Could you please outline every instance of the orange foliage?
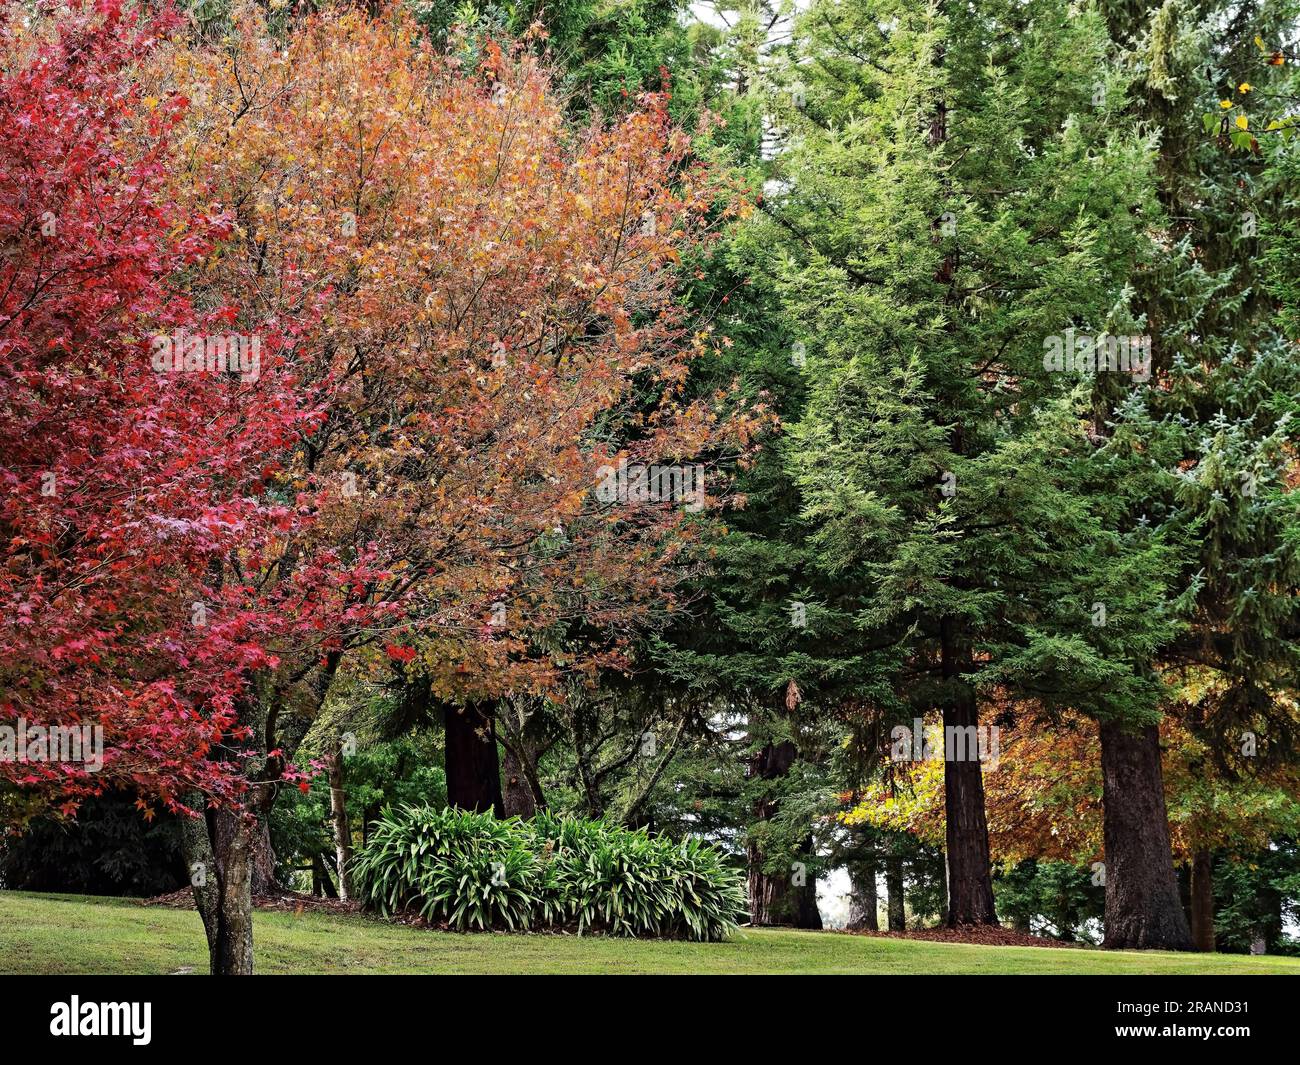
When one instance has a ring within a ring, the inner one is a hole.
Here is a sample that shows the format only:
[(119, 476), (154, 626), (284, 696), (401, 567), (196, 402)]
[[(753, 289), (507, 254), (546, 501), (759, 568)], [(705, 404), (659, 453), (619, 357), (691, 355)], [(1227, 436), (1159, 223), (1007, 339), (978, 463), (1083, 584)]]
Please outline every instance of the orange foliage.
[[(1051, 726), (1029, 721), (1001, 730), (999, 758), (983, 774), (992, 859), (1012, 863), (1031, 858), (1086, 864), (1103, 858), (1103, 821), (1100, 743), (1096, 721), (1072, 715)], [(1300, 779), (1293, 769), (1277, 769), (1228, 781), (1210, 768), (1204, 747), (1171, 714), (1161, 724), (1164, 778), (1175, 859), (1186, 860), (1195, 848), (1226, 849), (1246, 853), (1266, 845), (1271, 832), (1295, 831), (1300, 824)], [(863, 795), (856, 806), (840, 816), (843, 822), (909, 832), (933, 845), (942, 846), (944, 838), (943, 760), (897, 762), (890, 766), (893, 786), (878, 785)]]
[[(703, 461), (748, 447), (758, 424), (725, 395), (687, 402), (681, 394), (690, 362), (711, 350), (709, 331), (693, 327), (675, 296), (682, 252), (708, 242), (710, 226), (739, 209), (689, 155), (690, 139), (669, 123), (662, 98), (651, 97), (618, 124), (571, 133), (547, 72), (536, 60), (489, 45), (477, 70), (433, 49), (411, 17), (395, 9), (373, 19), (356, 10), (314, 16), (277, 41), (251, 6), (234, 12), (234, 33), (211, 48), (177, 40), (152, 68), (153, 95), (187, 109), (176, 197), (233, 215), (233, 237), (208, 258), (194, 285), (213, 294), (239, 294), (242, 327), (252, 332), (271, 322), (293, 339), (283, 356), (321, 400), (319, 426), (267, 477), (317, 516), (312, 533), (251, 564), (259, 580), (278, 580), (322, 553), (369, 552), (383, 577), (347, 592), (352, 601), (382, 608), (385, 625), (350, 628), (345, 610), (309, 654), (387, 645), (399, 659), (418, 643), (424, 668), (444, 694), (541, 690), (563, 671), (615, 662), (630, 629), (670, 598), (696, 523), (677, 501), (601, 502), (590, 491), (604, 465)], [(600, 637), (602, 652), (585, 658), (535, 654), (541, 635), (578, 618)], [(715, 475), (706, 504), (722, 503), (727, 487)]]

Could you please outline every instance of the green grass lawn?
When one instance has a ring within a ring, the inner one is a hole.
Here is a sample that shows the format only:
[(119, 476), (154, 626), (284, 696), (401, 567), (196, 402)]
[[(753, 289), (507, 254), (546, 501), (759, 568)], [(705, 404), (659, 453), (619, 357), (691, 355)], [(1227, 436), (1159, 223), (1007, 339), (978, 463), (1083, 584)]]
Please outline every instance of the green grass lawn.
[[(912, 973), (1142, 974), (1247, 973), (1300, 974), (1300, 959), (957, 945), (785, 930), (743, 930), (727, 944), (702, 944), (550, 935), (456, 934), (418, 930), (363, 917), (259, 911), (254, 924), (258, 971), (264, 973)], [(0, 892), (0, 974), (167, 974), (189, 967), (200, 974), (206, 970), (206, 945), (196, 912), (143, 906), (131, 900)]]

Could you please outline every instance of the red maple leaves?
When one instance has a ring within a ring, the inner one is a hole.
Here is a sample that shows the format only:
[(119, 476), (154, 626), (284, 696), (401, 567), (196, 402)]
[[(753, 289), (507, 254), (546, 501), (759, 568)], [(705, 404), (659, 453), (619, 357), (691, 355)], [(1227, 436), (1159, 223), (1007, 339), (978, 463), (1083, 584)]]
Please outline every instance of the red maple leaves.
[[(0, 171), (0, 725), (102, 727), (104, 766), (0, 758), (0, 778), (71, 798), (121, 782), (173, 806), (194, 789), (219, 802), (237, 795), (254, 749), (261, 779), (299, 780), (267, 721), (283, 706), (307, 718), (320, 706), (341, 663), (418, 663), (450, 697), (541, 689), (569, 671), (614, 663), (647, 610), (668, 600), (706, 494), (701, 479), (690, 499), (592, 494), (604, 470), (662, 462), (673, 485), (702, 468), (697, 457), (748, 446), (751, 420), (718, 415), (719, 397), (688, 398), (688, 364), (711, 344), (690, 322), (676, 290), (680, 254), (706, 241), (715, 192), (657, 96), (613, 125), (572, 132), (544, 68), (489, 46), (482, 70), (467, 71), (418, 36), (356, 12), (319, 16), (278, 41), (246, 11), (220, 48), (186, 44), (173, 16), (127, 13), (113, 1), (39, 21), (36, 32), (0, 21), (0, 136), (8, 146)], [(560, 645), (549, 634), (580, 626), (583, 642)]]
[(285, 510), (257, 498), (259, 458), (309, 412), (270, 375), (260, 393), (246, 395), (240, 382), (216, 376), (158, 374), (149, 363), (149, 338), (184, 326), (200, 331), (223, 312), (199, 313), (172, 284), (226, 232), (222, 217), (184, 216), (167, 197), (163, 183), (169, 135), (179, 113), (147, 101), (125, 73), (176, 21), (166, 14), (149, 18), (105, 1), (59, 19), (52, 37), (31, 36), (9, 18), (0, 23), (0, 135), (7, 147), (0, 161), (0, 626), (0, 727), (33, 733), (88, 724), (103, 746), (101, 767), (86, 759), (0, 757), (0, 778), (71, 798), (122, 782), (172, 805), (191, 787), (220, 797), (233, 783), (207, 753), (227, 735), (248, 671), (268, 662), (261, 622), (238, 589), (205, 587), (212, 561), (238, 547), (254, 550)]

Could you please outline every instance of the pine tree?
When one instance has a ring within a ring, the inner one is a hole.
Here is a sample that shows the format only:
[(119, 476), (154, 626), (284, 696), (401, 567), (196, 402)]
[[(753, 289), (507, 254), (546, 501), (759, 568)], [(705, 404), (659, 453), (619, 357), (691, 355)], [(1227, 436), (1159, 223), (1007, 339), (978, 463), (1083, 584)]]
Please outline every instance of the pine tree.
[[(806, 401), (801, 372), (804, 353), (772, 281), (762, 227), (740, 226), (729, 234), (726, 250), (700, 271), (691, 291), (696, 305), (712, 309), (716, 326), (729, 342), (724, 359), (696, 376), (693, 386), (707, 391), (734, 379), (779, 422), (753, 461), (735, 472), (734, 499), (721, 534), (711, 539), (696, 602), (653, 649), (657, 681), (711, 707), (720, 731), (734, 736), (746, 777), (730, 813), (747, 852), (752, 923), (822, 927), (816, 897), (817, 878), (833, 854), (825, 830), (837, 805), (838, 776), (832, 755), (867, 693), (881, 697), (871, 655), (845, 651), (855, 642), (853, 590), (828, 582), (814, 565), (798, 492), (783, 461), (780, 426), (797, 420)], [(772, 164), (761, 153), (766, 131), (761, 117), (773, 90), (764, 59), (783, 39), (781, 15), (762, 2), (733, 4), (734, 26), (727, 36), (723, 61), (735, 88), (727, 97), (711, 101), (725, 116), (727, 128), (718, 135), (731, 163), (759, 190)]]
[[(789, 114), (783, 185), (769, 206), (772, 234), (783, 234), (777, 268), (785, 300), (807, 336), (809, 403), (789, 455), (821, 568), (865, 597), (859, 620), (864, 642), (893, 651), (894, 697), (921, 711), (940, 710), (947, 736), (958, 741), (980, 727), (980, 700), (1004, 688), (1057, 698), (1036, 671), (1049, 650), (1069, 649), (1077, 667), (1060, 675), (1102, 674), (1115, 684), (1117, 712), (1136, 713), (1151, 686), (1124, 656), (1107, 662), (1103, 649), (1080, 633), (1091, 625), (1084, 589), (1096, 572), (1102, 531), (1078, 490), (1080, 447), (1086, 442), (1079, 377), (1044, 370), (1044, 345), (1106, 326), (1143, 239), (1140, 230), (1151, 192), (1150, 145), (1137, 130), (1117, 122), (1105, 73), (1106, 29), (1098, 15), (1056, 2), (920, 8), (891, 0), (844, 0), (816, 5), (806, 17), (807, 55), (788, 74), (799, 87)], [(979, 760), (949, 750), (946, 763), (948, 921), (954, 925), (995, 921)], [(1148, 602), (1161, 598), (1159, 583), (1140, 581), (1125, 593)]]
[[(1167, 540), (1184, 543), (1183, 559), (1170, 580), (1184, 592), (1186, 625), (1152, 660), (1173, 693), (1196, 684), (1196, 698), (1166, 698), (1163, 705), (1208, 745), (1218, 769), (1229, 774), (1251, 770), (1236, 753), (1248, 735), (1259, 737), (1263, 758), (1285, 757), (1294, 742), (1295, 718), (1281, 693), (1293, 688), (1300, 649), (1296, 644), (1297, 508), (1286, 482), (1298, 432), (1294, 417), (1300, 382), (1292, 348), (1278, 333), (1256, 230), (1295, 192), (1293, 176), (1278, 170), (1268, 182), (1245, 102), (1273, 87), (1282, 74), (1260, 54), (1263, 41), (1276, 41), (1295, 16), (1294, 5), (1168, 0), (1163, 3), (1110, 3), (1103, 5), (1112, 35), (1136, 82), (1129, 113), (1131, 120), (1158, 135), (1157, 190), (1161, 212), (1143, 268), (1134, 272), (1130, 307), (1152, 338), (1153, 376), (1149, 386), (1096, 388), (1095, 401), (1109, 458), (1146, 474), (1097, 487), (1112, 500), (1128, 497), (1122, 522), (1150, 521)], [(1158, 739), (1151, 723), (1136, 731), (1102, 723), (1102, 755), (1106, 778), (1106, 946), (1183, 948), (1191, 944), (1167, 854)], [(1209, 912), (1209, 899), (1195, 900), (1193, 913)], [(1197, 939), (1206, 947), (1210, 932), (1201, 920)], [(1208, 875), (1192, 881), (1208, 892)]]

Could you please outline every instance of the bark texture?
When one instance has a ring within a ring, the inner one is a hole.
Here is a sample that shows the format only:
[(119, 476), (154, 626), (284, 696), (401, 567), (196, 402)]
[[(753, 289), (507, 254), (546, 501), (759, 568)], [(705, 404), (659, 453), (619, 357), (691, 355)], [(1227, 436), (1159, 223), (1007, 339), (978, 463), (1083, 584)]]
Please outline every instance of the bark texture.
[(493, 811), (497, 817), (505, 817), (494, 721), (489, 705), (472, 703), (462, 707), (447, 706), (445, 716), (445, 751), (448, 800), (450, 805), (474, 812)]
[(502, 746), (502, 766), (504, 779), (503, 796), (505, 815), (531, 818), (535, 815), (537, 807), (532, 787), (528, 779), (525, 767), (509, 746)]
[(867, 930), (875, 931), (879, 928), (878, 915), (877, 867), (874, 861), (860, 861), (849, 866), (850, 888), (850, 903), (847, 929), (853, 931)]
[(1179, 897), (1172, 857), (1164, 794), (1158, 732), (1154, 725), (1131, 731), (1110, 722), (1101, 726), (1104, 820), (1105, 874), (1105, 947), (1115, 949), (1147, 949), (1190, 950), (1192, 945), (1191, 934)]
[(942, 673), (950, 691), (943, 708), (945, 743), (945, 804), (948, 905), (945, 923), (948, 927), (997, 923), (991, 876), (991, 862), (981, 765), (972, 744), (955, 743), (949, 751), (947, 737), (975, 735), (979, 725), (977, 704), (974, 693), (959, 675), (965, 670), (959, 651), (946, 631), (941, 652)]
[(885, 871), (887, 898), (887, 908), (888, 930), (893, 931), (905, 931), (905, 905), (903, 863), (901, 856), (892, 855), (885, 860)]
[[(251, 975), (253, 971), (252, 900), (255, 844), (271, 801), (272, 785), (262, 784), (251, 787), (244, 810), (212, 809), (203, 816), (186, 819), (182, 826), (182, 840), (196, 903), (208, 939), (211, 975)], [(194, 795), (192, 804), (202, 809), (203, 799)]]
[(259, 820), (252, 830), (249, 843), (252, 866), (251, 881), (251, 892), (253, 897), (281, 894), (285, 890), (276, 873), (274, 852), (271, 841), (268, 809), (268, 817)]

